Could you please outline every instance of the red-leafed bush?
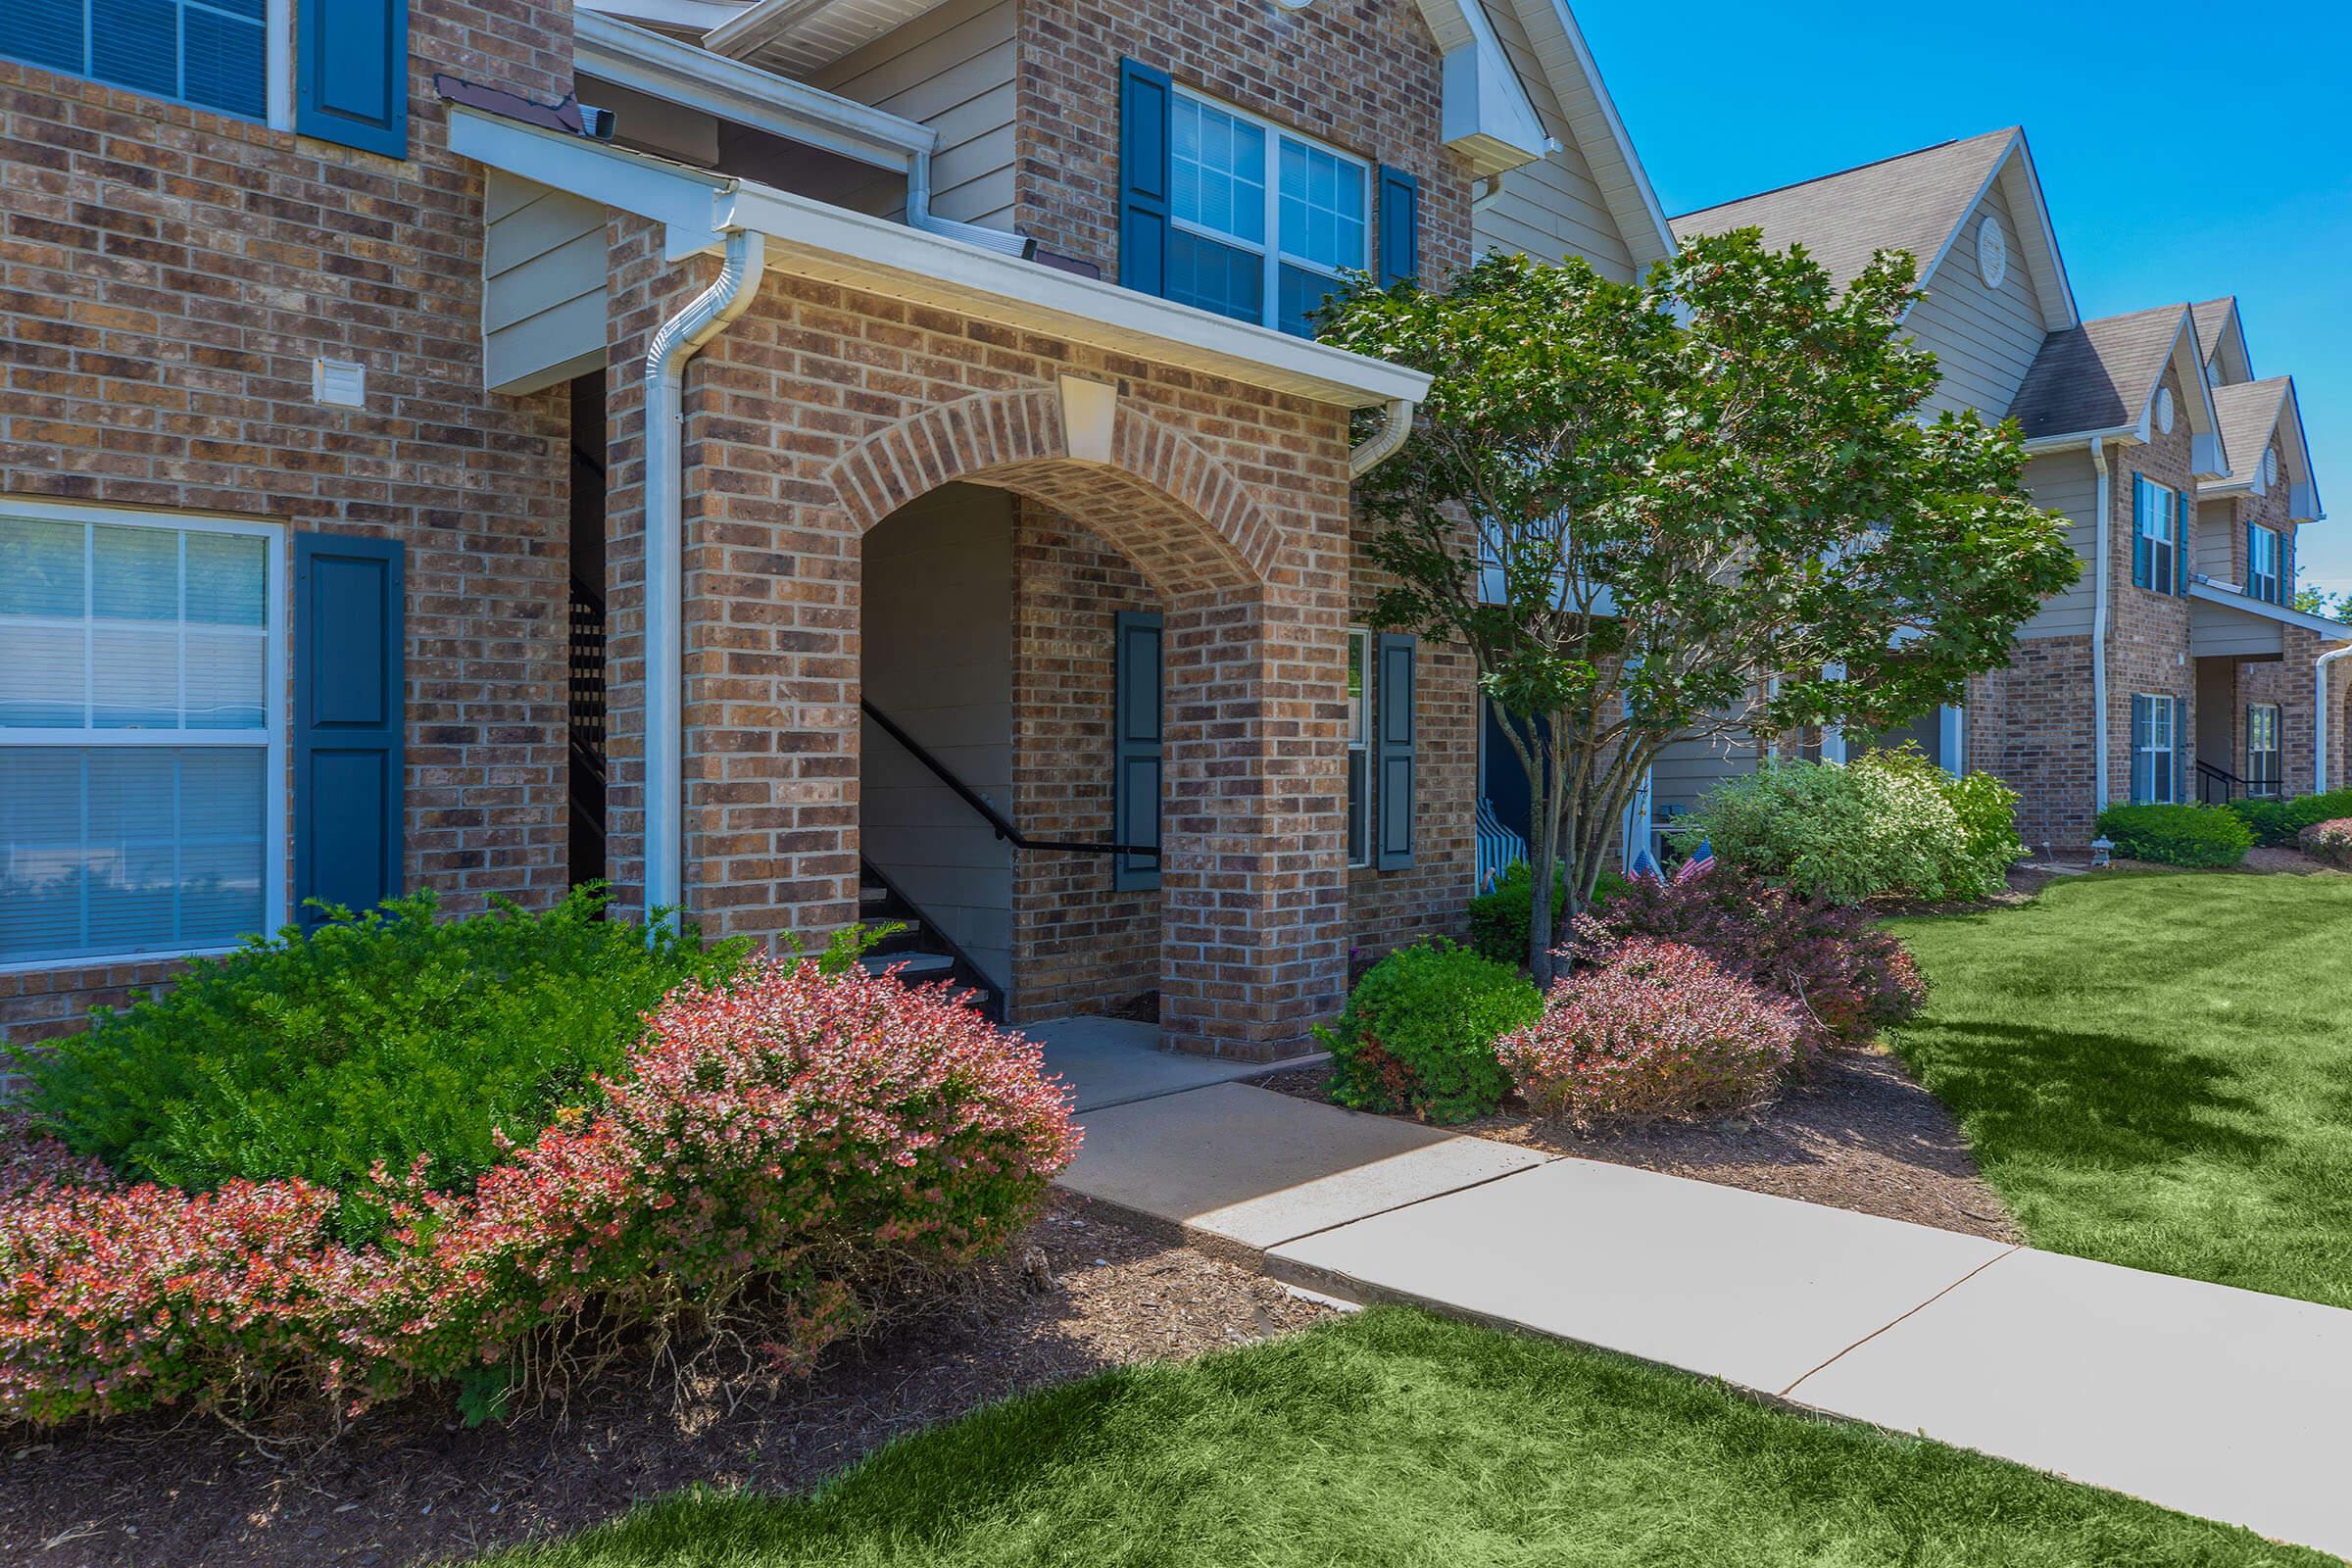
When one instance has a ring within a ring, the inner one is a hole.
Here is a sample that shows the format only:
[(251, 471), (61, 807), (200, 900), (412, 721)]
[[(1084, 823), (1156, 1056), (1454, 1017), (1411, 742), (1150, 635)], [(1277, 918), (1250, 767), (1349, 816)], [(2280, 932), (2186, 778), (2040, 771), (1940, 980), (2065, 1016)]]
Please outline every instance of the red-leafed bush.
[(2352, 869), (2352, 817), (2339, 817), (2319, 822), (2299, 830), (2298, 841), (2304, 852), (2326, 863), (2344, 869)]
[(353, 1247), (335, 1240), (338, 1194), (301, 1181), (226, 1182), (216, 1192), (76, 1186), (63, 1164), (0, 1200), (0, 1416), (46, 1424), (181, 1402), (226, 1409), (307, 1395), (348, 1414), (416, 1387), (532, 1354), (543, 1365), (581, 1333), (647, 1325), (693, 1331), (739, 1312), (777, 1363), (798, 1370), (856, 1320), (862, 1288), (894, 1270), (963, 1262), (1021, 1229), (1078, 1144), (1063, 1092), (1043, 1074), (1038, 1049), (932, 989), (806, 962), (756, 965), (722, 988), (684, 987), (661, 1005), (622, 1076), (597, 1084), (597, 1104), (570, 1112), (461, 1192), (431, 1191), (417, 1170), (400, 1181), (379, 1172), (369, 1199), (393, 1215), (378, 1242)]
[(1634, 938), (1596, 966), (1576, 971), (1555, 987), (1543, 1017), (1498, 1042), (1498, 1057), (1533, 1109), (1578, 1125), (1731, 1115), (1768, 1102), (1794, 1052), (1801, 1024), (1792, 1006), (1686, 944)]
[(1907, 951), (1859, 907), (1806, 899), (1735, 870), (1703, 864), (1682, 868), (1672, 879), (1641, 876), (1593, 912), (1577, 919), (1568, 948), (1577, 964), (1602, 963), (1623, 944), (1640, 938), (1690, 945), (1723, 966), (1794, 1004), (1800, 1019), (1797, 1066), (1821, 1050), (1867, 1045), (1881, 1029), (1913, 1017), (1927, 1001), (1927, 984)]

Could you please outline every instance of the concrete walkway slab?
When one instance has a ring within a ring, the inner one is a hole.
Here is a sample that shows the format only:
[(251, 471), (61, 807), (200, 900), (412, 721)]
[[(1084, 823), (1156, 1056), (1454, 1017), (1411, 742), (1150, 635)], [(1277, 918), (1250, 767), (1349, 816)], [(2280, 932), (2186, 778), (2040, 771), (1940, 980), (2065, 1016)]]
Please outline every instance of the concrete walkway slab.
[(1238, 1084), (1225, 1084), (1096, 1110), (1081, 1116), (1086, 1138), (1079, 1157), (1058, 1180), (1067, 1189), (1220, 1241), (1257, 1250), (1536, 1166), (1549, 1157), (1538, 1152), (1315, 1103)]
[(1326, 1059), (1319, 1053), (1288, 1062), (1250, 1062), (1162, 1050), (1158, 1026), (1147, 1022), (1088, 1016), (1061, 1019), (1026, 1027), (1021, 1031), (1044, 1046), (1047, 1069), (1069, 1083), (1076, 1095), (1076, 1108), (1081, 1112), (1258, 1076), (1285, 1067)]
[(1795, 1386), (1790, 1397), (1809, 1405), (1977, 1449), (2339, 1554), (2352, 1555), (2352, 1311), (2021, 1249)]
[(1341, 1294), (1385, 1297), (1529, 1328), (1777, 1394), (2010, 1250), (1991, 1241), (1625, 1167), (1563, 1158), (1500, 1180), (1271, 1249), (1267, 1266), (1277, 1277)]

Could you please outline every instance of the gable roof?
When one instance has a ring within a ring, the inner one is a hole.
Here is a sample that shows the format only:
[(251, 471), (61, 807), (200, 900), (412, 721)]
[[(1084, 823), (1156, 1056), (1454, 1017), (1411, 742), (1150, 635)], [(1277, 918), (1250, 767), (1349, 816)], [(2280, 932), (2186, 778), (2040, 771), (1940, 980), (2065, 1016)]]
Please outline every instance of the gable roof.
[(2262, 463), (2276, 435), (2281, 448), (2280, 482), (2288, 487), (2290, 516), (2296, 520), (2311, 520), (2323, 516), (2293, 378), (2282, 376), (2220, 386), (2213, 396), (2232, 468), (2224, 479), (2200, 486), (2201, 493), (2269, 493)]
[(2231, 385), (2254, 380), (2251, 361), (2235, 297), (2230, 296), (2190, 306), (2196, 325), (2201, 361), (2208, 367), (2217, 385)]
[(1683, 215), (1672, 221), (1677, 235), (1688, 236), (1756, 226), (1776, 249), (1801, 243), (1840, 287), (1851, 282), (1879, 250), (1902, 250), (1918, 261), (1920, 285), (1925, 289), (1996, 180), (2004, 184), (2047, 324), (2053, 330), (2071, 328), (2080, 321), (2023, 129), (2015, 126), (1947, 142)]
[(2182, 412), (2197, 442), (2197, 473), (2214, 477), (2229, 473), (2227, 449), (2210, 386), (2202, 372), (2192, 316), (2186, 304), (2176, 304), (2100, 318), (2049, 335), (2009, 409), (2029, 442), (2048, 443), (2096, 435), (2125, 435), (2149, 440), (2154, 401), (2168, 368), (2178, 368), (2184, 392)]
[(1592, 174), (1638, 272), (1674, 254), (1677, 238), (1566, 0), (1493, 0), (1513, 7), (1546, 81)]

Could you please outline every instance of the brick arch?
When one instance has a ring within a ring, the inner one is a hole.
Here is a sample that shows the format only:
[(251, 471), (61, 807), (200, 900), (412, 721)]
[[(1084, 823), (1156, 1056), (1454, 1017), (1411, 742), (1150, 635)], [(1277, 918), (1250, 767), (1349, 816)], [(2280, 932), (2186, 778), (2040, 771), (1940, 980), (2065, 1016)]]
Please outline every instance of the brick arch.
[(975, 395), (926, 410), (869, 437), (828, 468), (826, 477), (861, 535), (911, 500), (953, 481), (1007, 489), (1054, 506), (1122, 552), (1164, 594), (1247, 586), (1269, 581), (1281, 544), (1278, 529), (1225, 466), (1192, 439), (1120, 398), (1105, 463), (1071, 457), (1059, 393), (1052, 387)]

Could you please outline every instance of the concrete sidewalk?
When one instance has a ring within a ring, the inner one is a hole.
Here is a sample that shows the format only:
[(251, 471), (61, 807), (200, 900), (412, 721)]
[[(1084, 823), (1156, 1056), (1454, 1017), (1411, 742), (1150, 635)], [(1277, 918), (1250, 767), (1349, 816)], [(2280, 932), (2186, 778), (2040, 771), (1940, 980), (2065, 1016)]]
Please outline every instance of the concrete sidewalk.
[(1226, 1082), (1082, 1112), (1086, 1146), (1062, 1181), (1071, 1190), (1172, 1227), (1290, 1282), (1354, 1300), (1396, 1299), (1589, 1344), (1725, 1380), (1777, 1398), (1974, 1448), (2341, 1555), (2352, 1546), (2352, 1312), (2106, 1265), (1851, 1212), (1416, 1127)]

